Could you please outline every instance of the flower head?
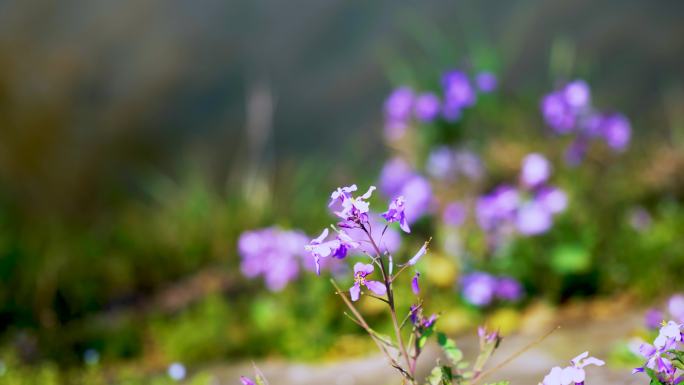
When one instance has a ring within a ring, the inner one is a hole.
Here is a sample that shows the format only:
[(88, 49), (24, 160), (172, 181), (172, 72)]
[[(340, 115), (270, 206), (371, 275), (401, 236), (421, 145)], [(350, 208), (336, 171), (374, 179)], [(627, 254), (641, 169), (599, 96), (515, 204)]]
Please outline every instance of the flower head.
[(547, 181), (551, 173), (551, 166), (548, 160), (540, 154), (532, 153), (524, 157), (521, 174), (521, 179), (524, 184), (529, 187), (535, 187)]
[(585, 352), (571, 360), (572, 365), (564, 368), (554, 367), (547, 376), (544, 377), (543, 382), (539, 385), (583, 385), (585, 381), (586, 375), (584, 368), (589, 365), (603, 366), (605, 364), (603, 360), (588, 356), (588, 352)]
[(303, 248), (310, 252), (314, 258), (317, 274), (320, 274), (320, 262), (322, 258), (333, 257), (338, 259), (342, 259), (346, 257), (349, 250), (359, 247), (359, 244), (343, 230), (339, 230), (336, 237), (334, 239), (326, 240), (329, 234), (328, 228), (325, 228), (321, 234), (316, 238), (310, 241), (310, 243)]
[(422, 122), (430, 122), (434, 120), (438, 115), (441, 107), (439, 98), (434, 94), (429, 92), (418, 94), (415, 100), (415, 105), (414, 109), (415, 115), (418, 120)]
[(415, 295), (419, 295), (420, 291), (419, 282), (420, 273), (418, 272), (417, 271), (411, 281), (411, 285), (412, 291)]
[(406, 218), (405, 211), (405, 200), (403, 196), (399, 196), (393, 200), (389, 205), (388, 210), (381, 216), (389, 223), (398, 222), (402, 230), (407, 233), (410, 233), (410, 229)]
[(373, 265), (369, 264), (364, 264), (359, 262), (354, 265), (354, 284), (350, 289), (350, 293), (352, 301), (357, 301), (359, 298), (362, 286), (364, 286), (376, 295), (381, 296), (386, 295), (386, 287), (382, 282), (369, 280), (366, 279), (367, 276), (373, 273), (374, 269)]

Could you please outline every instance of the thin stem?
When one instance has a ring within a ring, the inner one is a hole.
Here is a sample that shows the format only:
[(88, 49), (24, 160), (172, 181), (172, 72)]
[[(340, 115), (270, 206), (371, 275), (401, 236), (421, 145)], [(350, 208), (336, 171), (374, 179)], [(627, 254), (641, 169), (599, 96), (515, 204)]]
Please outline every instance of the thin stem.
[(384, 353), (393, 367), (398, 367), (399, 365), (396, 361), (390, 354), (382, 343), (374, 335), (372, 330), (363, 317), (344, 294), (333, 279), (330, 280), (335, 289), (337, 294), (341, 297), (343, 301), (352, 313), (356, 319), (355, 322), (365, 330), (376, 344), (380, 350)]
[(383, 278), (386, 288), (388, 299), (388, 305), (390, 309), (390, 314), (395, 332), (396, 337), (398, 341), (401, 352), (405, 359), (407, 367), (410, 372), (410, 381), (415, 383), (413, 366), (411, 362), (411, 357), (409, 356), (402, 337), (400, 327), (397, 318), (392, 287), (391, 277), (388, 276), (384, 262), (381, 257), (382, 253), (368, 230), (362, 224), (362, 228), (367, 235), (379, 258)]
[(471, 385), (474, 385), (493, 373), (502, 368), (533, 347), (540, 343), (550, 335), (561, 327), (557, 326), (544, 334), (538, 338), (521, 349), (514, 353), (506, 359), (494, 367), (490, 369), (486, 370), (482, 372), (471, 381)]

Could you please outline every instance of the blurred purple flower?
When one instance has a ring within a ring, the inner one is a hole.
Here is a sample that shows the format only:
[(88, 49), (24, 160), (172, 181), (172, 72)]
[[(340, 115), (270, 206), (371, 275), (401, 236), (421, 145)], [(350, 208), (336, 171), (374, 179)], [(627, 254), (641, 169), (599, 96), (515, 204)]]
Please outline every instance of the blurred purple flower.
[(521, 299), (523, 295), (523, 288), (519, 281), (511, 277), (502, 276), (498, 278), (496, 286), (495, 293), (496, 297), (500, 299), (513, 302), (517, 301)]
[(391, 197), (399, 195), (402, 188), (406, 183), (410, 179), (416, 174), (412, 167), (403, 159), (398, 157), (395, 157), (385, 163), (381, 172), (379, 179), (379, 183), (380, 189), (386, 196)]
[(541, 205), (544, 209), (553, 214), (557, 214), (562, 212), (566, 210), (568, 203), (568, 199), (566, 193), (562, 190), (558, 188), (554, 187), (542, 187), (537, 193), (535, 197), (535, 201)]
[(374, 272), (374, 266), (370, 264), (364, 264), (359, 262), (354, 265), (354, 283), (350, 290), (351, 300), (356, 302), (359, 298), (362, 286), (364, 286), (378, 296), (382, 296), (386, 294), (386, 287), (382, 282), (367, 280), (366, 277)]
[(498, 85), (497, 77), (493, 73), (486, 71), (482, 71), (476, 75), (475, 81), (479, 90), (484, 93), (489, 93), (495, 91)]
[(467, 214), (467, 210), (464, 204), (457, 202), (451, 202), (446, 205), (443, 211), (442, 216), (443, 220), (447, 225), (456, 226), (461, 226), (465, 221)]
[(462, 293), (465, 300), (470, 303), (477, 306), (486, 306), (490, 304), (494, 298), (498, 281), (494, 277), (487, 273), (481, 272), (473, 272), (462, 277), (461, 283), (462, 287)]
[(466, 149), (461, 149), (454, 152), (454, 162), (459, 175), (463, 175), (472, 180), (477, 180), (481, 179), (484, 173), (484, 168), (480, 159), (474, 152)]
[(684, 323), (684, 295), (680, 294), (674, 294), (668, 301), (668, 312), (679, 322)]
[(444, 95), (445, 103), (462, 108), (471, 106), (475, 103), (476, 97), (476, 93), (467, 76), (464, 72), (457, 70), (453, 70), (445, 73), (442, 78), (442, 83), (444, 91)]
[(434, 94), (429, 92), (418, 94), (415, 100), (415, 105), (414, 110), (416, 119), (422, 122), (430, 122), (434, 120), (439, 114), (441, 107), (439, 98)]
[(238, 241), (238, 250), (241, 256), (241, 271), (247, 278), (254, 278), (258, 276), (263, 276), (268, 289), (272, 291), (282, 290), (287, 284), (298, 276), (304, 247), (307, 243), (307, 238), (303, 233), (296, 231), (287, 231), (274, 228), (267, 228), (258, 230), (242, 232)]
[(542, 114), (548, 126), (550, 126), (557, 134), (566, 134), (572, 131), (575, 127), (576, 117), (569, 105), (566, 102), (562, 93), (558, 92), (553, 92), (548, 94), (542, 99), (541, 106)]
[(388, 139), (393, 140), (400, 138), (409, 126), (412, 113), (414, 100), (414, 92), (408, 87), (399, 87), (390, 94), (386, 100), (384, 105), (385, 119), (385, 133)]
[(505, 224), (513, 219), (520, 202), (519, 192), (513, 187), (506, 185), (501, 185), (492, 192), (479, 198), (476, 207), (476, 217), (481, 228), (486, 231), (493, 231)]
[(426, 166), (427, 173), (431, 176), (439, 180), (453, 181), (456, 176), (456, 171), (455, 167), (456, 165), (455, 154), (453, 150), (447, 146), (439, 146), (429, 153)]
[[(394, 253), (399, 250), (401, 243), (401, 235), (396, 229), (389, 227), (385, 230), (386, 224), (381, 221), (379, 214), (371, 212), (366, 226), (375, 241), (382, 252)], [(369, 243), (368, 236), (362, 229), (358, 228), (347, 229), (348, 235), (356, 242), (359, 244), (358, 249), (366, 252), (374, 255), (375, 251)]]
[(645, 324), (647, 328), (652, 329), (658, 329), (665, 318), (663, 312), (657, 309), (653, 308), (647, 311), (644, 318)]
[(624, 151), (629, 143), (631, 135), (631, 126), (628, 119), (623, 114), (612, 114), (603, 118), (602, 127), (602, 132), (607, 145), (615, 151)]
[(419, 219), (429, 211), (432, 201), (432, 189), (430, 183), (425, 177), (418, 175), (413, 175), (402, 187), (399, 194), (405, 197), (405, 210), (406, 219), (410, 225)]
[(516, 227), (519, 232), (524, 235), (537, 235), (547, 232), (552, 226), (552, 214), (543, 206), (536, 202), (532, 201), (526, 203), (520, 207), (516, 217)]
[(524, 185), (528, 187), (535, 187), (547, 181), (551, 173), (551, 166), (549, 161), (543, 156), (537, 153), (530, 153), (523, 160), (521, 175), (521, 179)]
[(240, 379), (242, 385), (256, 385), (256, 383), (252, 380), (244, 376), (241, 376)]
[(590, 89), (587, 83), (582, 80), (576, 80), (569, 83), (564, 87), (563, 92), (564, 99), (568, 106), (575, 110), (581, 110), (590, 107), (591, 95)]
[(642, 207), (637, 206), (630, 210), (628, 219), (630, 225), (634, 230), (639, 231), (645, 231), (651, 226), (652, 222), (652, 218), (650, 214), (647, 210)]

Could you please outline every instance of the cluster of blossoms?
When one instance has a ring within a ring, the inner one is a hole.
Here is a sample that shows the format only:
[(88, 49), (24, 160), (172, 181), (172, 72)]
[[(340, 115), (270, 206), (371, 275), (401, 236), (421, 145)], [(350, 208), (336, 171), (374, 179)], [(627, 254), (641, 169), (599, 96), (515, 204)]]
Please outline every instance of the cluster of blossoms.
[(441, 85), (441, 94), (430, 92), (417, 92), (407, 86), (403, 86), (396, 89), (389, 95), (384, 104), (385, 122), (385, 133), (388, 139), (393, 140), (401, 138), (414, 120), (423, 123), (429, 123), (441, 118), (448, 122), (455, 122), (459, 120), (464, 109), (471, 107), (475, 104), (478, 92), (487, 93), (494, 91), (497, 87), (497, 80), (494, 74), (487, 72), (479, 72), (472, 81), (465, 72), (458, 70), (452, 70), (443, 74)]
[(263, 276), (267, 288), (272, 291), (280, 291), (291, 281), (297, 278), (302, 267), (308, 270), (313, 270), (313, 263), (303, 252), (304, 245), (308, 243), (308, 237), (300, 231), (287, 231), (273, 227), (243, 232), (238, 241), (238, 250), (241, 256), (241, 271), (247, 278), (255, 278), (259, 276)]
[(553, 216), (564, 211), (567, 206), (567, 196), (562, 190), (546, 183), (551, 175), (552, 169), (549, 161), (540, 154), (532, 153), (524, 158), (520, 175), (520, 188), (509, 185), (501, 185), (492, 192), (479, 198), (476, 208), (477, 221), (481, 228), (491, 235), (496, 240), (511, 234), (514, 230), (523, 235), (529, 236), (541, 234), (546, 232), (553, 226)]
[(680, 294), (675, 294), (668, 299), (666, 312), (657, 308), (653, 308), (648, 310), (645, 315), (645, 324), (647, 328), (655, 330), (662, 326), (662, 322), (667, 318), (672, 319), (680, 323), (684, 323), (684, 295)]
[(575, 80), (544, 96), (541, 102), (541, 109), (545, 121), (556, 133), (564, 135), (571, 134), (575, 135), (573, 142), (569, 147), (566, 153), (566, 161), (570, 164), (577, 164), (581, 162), (591, 141), (597, 139), (601, 139), (612, 149), (616, 151), (623, 151), (628, 146), (631, 136), (631, 126), (629, 120), (623, 115), (619, 113), (606, 113), (595, 109), (591, 104), (591, 92), (587, 83), (581, 80)]
[(603, 366), (605, 363), (601, 360), (593, 357), (589, 357), (589, 352), (584, 352), (571, 360), (571, 365), (565, 368), (557, 367), (553, 367), (549, 373), (539, 385), (584, 385), (586, 374), (584, 368), (589, 365)]
[(511, 277), (505, 276), (495, 276), (485, 272), (473, 272), (463, 276), (461, 280), (462, 294), (465, 300), (469, 303), (476, 306), (487, 306), (496, 300), (512, 302), (520, 300), (524, 294), (524, 290), (520, 282)]
[(682, 345), (683, 338), (682, 329), (684, 325), (674, 321), (670, 321), (663, 324), (659, 331), (659, 333), (652, 344), (645, 343), (640, 346), (639, 351), (646, 361), (643, 366), (633, 370), (633, 373), (647, 373), (651, 380), (651, 384), (668, 385), (673, 385), (681, 383), (684, 379), (684, 375), (681, 371), (684, 367), (684, 353)]

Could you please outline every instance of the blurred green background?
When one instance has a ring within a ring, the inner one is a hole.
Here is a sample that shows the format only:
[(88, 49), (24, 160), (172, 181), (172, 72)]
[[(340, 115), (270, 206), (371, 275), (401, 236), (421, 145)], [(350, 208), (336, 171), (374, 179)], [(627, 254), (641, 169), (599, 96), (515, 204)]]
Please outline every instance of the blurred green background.
[[(572, 196), (571, 207), (547, 236), (516, 240), (500, 259), (475, 258), (479, 267), (521, 278), (529, 294), (527, 301), (507, 309), (516, 314), (537, 299), (561, 305), (576, 297), (598, 298), (626, 295), (639, 304), (684, 288), (684, 60), (684, 3), (677, 1), (361, 1), (84, 1), (0, 1), (0, 332), (0, 383), (166, 383), (166, 366), (177, 361), (198, 370), (209, 363), (234, 362), (259, 357), (317, 361), (362, 354), (374, 349), (342, 315), (327, 281), (307, 272), (280, 293), (268, 292), (260, 280), (247, 280), (240, 272), (236, 241), (243, 231), (277, 224), (316, 235), (331, 219), (324, 206), (329, 192), (340, 184), (373, 184), (391, 150), (382, 141), (383, 100), (394, 85), (430, 85), (446, 68), (490, 68), (500, 79), (496, 96), (480, 104), (457, 126), (462, 139), (475, 142), (490, 176), (489, 184), (515, 177), (522, 154), (543, 150), (556, 164), (565, 143), (547, 132), (539, 112), (539, 99), (562, 79), (584, 78), (591, 86), (595, 102), (622, 111), (630, 118), (634, 132), (629, 150), (617, 158), (598, 151), (584, 166), (574, 169), (558, 167), (554, 179)], [(450, 311), (445, 328), (457, 333), (492, 314), (463, 304), (455, 287), (460, 265), (437, 250), (427, 263), (447, 273), (429, 279), (433, 305)], [(647, 209), (653, 220), (647, 232), (635, 232), (627, 219), (634, 208)], [(439, 227), (428, 218), (418, 224), (417, 233), (430, 237)], [(371, 307), (364, 310), (379, 321), (385, 319)]]

